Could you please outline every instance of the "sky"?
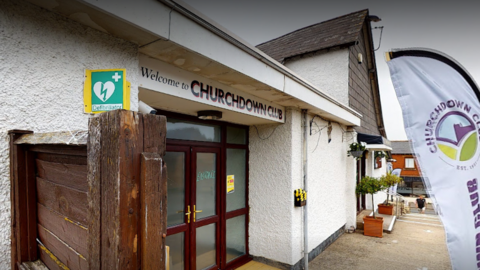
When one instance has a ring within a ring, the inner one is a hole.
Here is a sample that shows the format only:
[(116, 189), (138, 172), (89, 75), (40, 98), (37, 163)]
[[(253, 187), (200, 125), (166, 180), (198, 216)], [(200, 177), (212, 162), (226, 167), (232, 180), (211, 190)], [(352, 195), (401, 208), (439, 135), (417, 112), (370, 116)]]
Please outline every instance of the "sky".
[(383, 26), (383, 32), (380, 39), (380, 29), (372, 29), (376, 57), (384, 123), (388, 140), (406, 140), (401, 110), (394, 91), (385, 57), (385, 52), (397, 48), (419, 47), (432, 49), (443, 52), (457, 61), (467, 70), (478, 84), (480, 80), (479, 50), (480, 46), (480, 2), (472, 0), (463, 0), (451, 1), (439, 0), (435, 1), (427, 0), (378, 1), (374, 0), (339, 0), (330, 2), (317, 0), (182, 0), (186, 3), (252, 45), (256, 45), (304, 27), (363, 9), (369, 9), (369, 14), (378, 16), (383, 20), (376, 23), (372, 22), (372, 28)]

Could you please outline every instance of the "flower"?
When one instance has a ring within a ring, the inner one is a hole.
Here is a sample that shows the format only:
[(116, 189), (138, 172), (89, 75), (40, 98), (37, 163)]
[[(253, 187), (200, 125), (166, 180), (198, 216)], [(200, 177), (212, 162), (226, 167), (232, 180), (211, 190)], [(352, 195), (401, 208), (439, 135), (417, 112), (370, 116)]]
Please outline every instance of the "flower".
[(366, 149), (366, 143), (364, 142), (354, 142), (349, 145), (350, 150), (348, 151), (347, 152), (348, 156), (353, 156), (356, 158), (361, 158), (363, 153)]

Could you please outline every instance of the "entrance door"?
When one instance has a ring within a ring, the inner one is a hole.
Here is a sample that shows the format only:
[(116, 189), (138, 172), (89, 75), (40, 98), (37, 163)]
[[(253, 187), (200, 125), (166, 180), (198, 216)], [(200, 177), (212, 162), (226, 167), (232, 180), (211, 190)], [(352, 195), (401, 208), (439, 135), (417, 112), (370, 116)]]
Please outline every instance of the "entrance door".
[(193, 269), (191, 270), (216, 269), (220, 268), (220, 192), (220, 148), (209, 147), (169, 146), (165, 158), (168, 170), (168, 227), (166, 245), (169, 246), (170, 260), (170, 269), (175, 270)]

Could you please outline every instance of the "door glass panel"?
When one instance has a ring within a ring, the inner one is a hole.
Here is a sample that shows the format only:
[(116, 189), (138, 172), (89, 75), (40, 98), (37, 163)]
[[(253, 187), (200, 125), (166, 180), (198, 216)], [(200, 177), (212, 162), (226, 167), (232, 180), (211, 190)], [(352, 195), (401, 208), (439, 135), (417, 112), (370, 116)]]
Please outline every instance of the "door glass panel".
[(168, 170), (167, 178), (167, 198), (168, 202), (167, 207), (167, 226), (171, 226), (179, 224), (184, 223), (185, 197), (185, 153), (181, 152), (167, 152), (164, 158), (165, 163), (166, 162)]
[(166, 246), (169, 246), (170, 250), (169, 251), (169, 260), (170, 270), (184, 270), (184, 256), (185, 252), (184, 241), (184, 232), (172, 235), (166, 237)]
[(196, 219), (198, 219), (214, 215), (216, 214), (216, 155), (215, 153), (197, 153), (196, 180), (196, 211), (203, 211), (196, 214)]
[(190, 140), (195, 141), (216, 142), (220, 142), (221, 138), (221, 130), (220, 126), (211, 125), (178, 120), (179, 119), (169, 118), (167, 120), (167, 138), (171, 139)]
[(216, 264), (216, 247), (215, 238), (216, 240), (215, 233), (215, 223), (213, 224), (207, 225), (196, 229), (196, 269), (199, 270), (203, 269), (208, 268)]
[(244, 128), (232, 127), (228, 126), (227, 129), (227, 143), (234, 144), (240, 144), (245, 145), (246, 143), (247, 138), (246, 129)]
[(242, 255), (246, 254), (245, 231), (245, 215), (240, 215), (242, 216), (235, 217), (227, 220), (226, 225), (226, 250), (227, 262), (228, 262)]
[(227, 167), (227, 212), (235, 210), (246, 207), (245, 205), (246, 179), (246, 149), (227, 149), (227, 161), (226, 159)]

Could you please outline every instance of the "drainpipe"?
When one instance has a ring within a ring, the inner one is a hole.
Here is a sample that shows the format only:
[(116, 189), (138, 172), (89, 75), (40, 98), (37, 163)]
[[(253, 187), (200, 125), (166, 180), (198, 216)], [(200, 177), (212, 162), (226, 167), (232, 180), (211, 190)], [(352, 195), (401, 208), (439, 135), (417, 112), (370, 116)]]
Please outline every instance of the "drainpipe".
[[(303, 174), (304, 180), (304, 189), (308, 197), (308, 133), (309, 135), (308, 129), (309, 125), (308, 124), (308, 110), (304, 109), (302, 111), (304, 119), (304, 135), (303, 160), (304, 170)], [(304, 207), (304, 263), (305, 265), (303, 269), (308, 270), (308, 210), (307, 212), (308, 206), (308, 202)]]

